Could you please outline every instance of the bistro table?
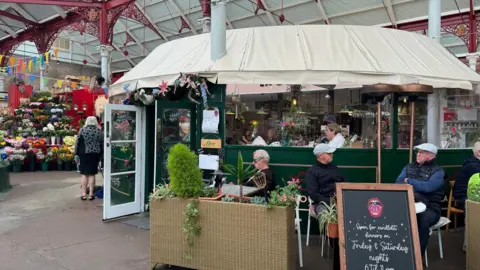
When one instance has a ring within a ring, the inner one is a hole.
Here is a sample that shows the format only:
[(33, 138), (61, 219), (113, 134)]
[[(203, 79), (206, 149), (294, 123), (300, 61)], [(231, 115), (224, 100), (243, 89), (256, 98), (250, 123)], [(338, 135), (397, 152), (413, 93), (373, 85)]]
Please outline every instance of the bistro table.
[[(224, 184), (221, 188), (221, 192), (222, 194), (229, 195), (240, 196), (240, 185), (230, 184)], [(247, 186), (243, 186), (243, 196), (248, 196), (256, 193), (261, 190), (262, 190), (262, 188), (252, 187)]]

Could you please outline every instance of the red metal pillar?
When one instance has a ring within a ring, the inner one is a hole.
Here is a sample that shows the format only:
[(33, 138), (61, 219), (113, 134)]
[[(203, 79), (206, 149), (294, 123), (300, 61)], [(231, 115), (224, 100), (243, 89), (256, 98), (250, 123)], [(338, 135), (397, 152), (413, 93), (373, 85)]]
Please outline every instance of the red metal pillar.
[(477, 30), (476, 17), (474, 9), (473, 0), (470, 0), (469, 23), (469, 41), (468, 52), (471, 53), (475, 53), (477, 50)]
[(102, 4), (99, 21), (99, 40), (101, 45), (109, 45), (108, 31), (109, 27), (108, 22), (108, 13), (106, 8), (106, 4), (104, 1)]

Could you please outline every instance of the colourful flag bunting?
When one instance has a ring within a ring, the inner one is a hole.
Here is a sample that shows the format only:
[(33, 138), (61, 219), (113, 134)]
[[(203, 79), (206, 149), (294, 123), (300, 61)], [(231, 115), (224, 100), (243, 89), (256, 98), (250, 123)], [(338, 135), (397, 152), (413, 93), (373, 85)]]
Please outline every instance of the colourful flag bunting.
[(49, 56), (50, 52), (46, 52), (45, 55), (46, 63), (50, 62), (49, 61)]
[(30, 82), (31, 85), (35, 79), (35, 75), (34, 74), (30, 74), (29, 78)]
[[(55, 58), (58, 60), (58, 48), (55, 48), (54, 51)], [(1, 62), (1, 58), (0, 60)]]
[(32, 60), (28, 61), (28, 71), (31, 72), (32, 68)]
[(10, 57), (9, 60), (10, 65), (13, 66), (15, 63), (15, 57)]

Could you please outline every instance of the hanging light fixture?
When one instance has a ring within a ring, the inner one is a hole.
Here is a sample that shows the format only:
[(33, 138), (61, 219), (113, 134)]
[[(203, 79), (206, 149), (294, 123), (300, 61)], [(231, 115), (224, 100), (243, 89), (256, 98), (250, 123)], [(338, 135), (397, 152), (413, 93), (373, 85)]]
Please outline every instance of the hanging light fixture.
[(78, 105), (76, 104), (74, 104), (74, 110), (77, 111), (78, 111)]
[(234, 113), (231, 107), (230, 107), (226, 113), (226, 115), (235, 115), (235, 111)]
[(269, 113), (265, 112), (263, 107), (263, 105), (259, 111), (258, 110), (256, 114), (259, 115), (264, 115)]
[(85, 101), (82, 106), (83, 110), (86, 111), (87, 109), (87, 105)]

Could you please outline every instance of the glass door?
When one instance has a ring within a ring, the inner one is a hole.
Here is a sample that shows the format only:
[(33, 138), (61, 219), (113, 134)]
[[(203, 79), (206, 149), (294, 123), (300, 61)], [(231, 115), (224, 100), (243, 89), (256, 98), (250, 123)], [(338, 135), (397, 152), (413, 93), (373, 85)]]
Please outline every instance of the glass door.
[(155, 177), (154, 184), (156, 185), (170, 182), (168, 181), (168, 172), (166, 168), (169, 150), (172, 146), (178, 143), (186, 144), (191, 150), (195, 151), (196, 147), (196, 123), (195, 104), (178, 104), (174, 103), (166, 104), (161, 104), (157, 103), (156, 114), (157, 123), (156, 130), (156, 154)]
[(105, 108), (104, 156), (104, 192), (103, 219), (106, 220), (132, 214), (141, 212), (142, 208), (141, 169), (141, 160), (142, 146), (141, 139), (143, 134), (141, 122), (141, 108), (127, 105), (107, 104)]

